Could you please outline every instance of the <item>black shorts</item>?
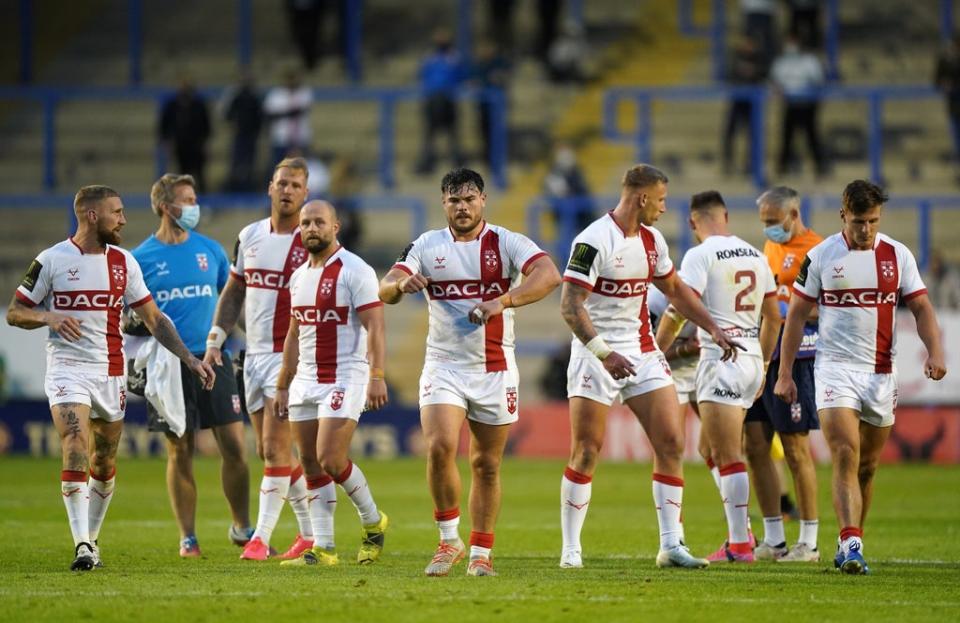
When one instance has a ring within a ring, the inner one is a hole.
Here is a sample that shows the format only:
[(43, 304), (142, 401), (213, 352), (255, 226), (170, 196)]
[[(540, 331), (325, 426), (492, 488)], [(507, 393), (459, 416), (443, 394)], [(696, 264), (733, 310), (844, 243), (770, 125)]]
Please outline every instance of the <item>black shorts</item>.
[(768, 370), (765, 387), (762, 396), (747, 410), (746, 422), (769, 422), (777, 433), (802, 433), (821, 428), (816, 407), (816, 396), (814, 380), (814, 368), (815, 358), (796, 359), (793, 366), (793, 377), (798, 393), (798, 402), (790, 405), (776, 397), (774, 390), (778, 374), (778, 360), (772, 361)]
[[(216, 373), (216, 379), (213, 389), (209, 391), (204, 389), (200, 380), (181, 361), (181, 373), (186, 415), (186, 431), (193, 431), (199, 429), (206, 429), (243, 421), (240, 396), (230, 358), (225, 356), (222, 366), (213, 366)], [(148, 401), (147, 405), (148, 417), (148, 429), (152, 432), (171, 432), (169, 427)]]

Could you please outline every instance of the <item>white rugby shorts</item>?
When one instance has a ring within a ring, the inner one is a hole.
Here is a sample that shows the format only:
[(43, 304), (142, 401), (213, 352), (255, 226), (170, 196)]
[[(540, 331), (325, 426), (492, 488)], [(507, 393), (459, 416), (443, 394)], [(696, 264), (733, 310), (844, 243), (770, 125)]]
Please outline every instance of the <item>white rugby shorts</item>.
[(252, 413), (264, 409), (264, 397), (273, 399), (276, 394), (276, 384), (282, 364), (282, 353), (261, 353), (252, 355), (248, 353), (244, 360), (244, 387), (245, 399), (248, 412)]
[(468, 419), (488, 425), (501, 425), (510, 424), (517, 421), (519, 416), (518, 372), (516, 368), (512, 367), (505, 371), (491, 372), (477, 372), (449, 369), (426, 365), (421, 375), (419, 385), (419, 406), (446, 404), (457, 406), (466, 410)]
[(636, 353), (622, 354), (630, 360), (636, 371), (636, 375), (616, 381), (605, 368), (600, 360), (591, 354), (581, 357), (572, 357), (568, 366), (567, 397), (583, 397), (610, 406), (617, 398), (624, 404), (628, 399), (674, 384), (670, 367), (666, 359), (659, 350), (646, 353)]
[(818, 412), (824, 409), (844, 407), (853, 409), (859, 412), (861, 420), (876, 427), (888, 427), (894, 424), (894, 413), (897, 403), (897, 373), (875, 373), (849, 369), (838, 362), (816, 362), (814, 372), (816, 396), (816, 404)]
[(289, 389), (289, 420), (295, 422), (307, 421), (325, 418), (344, 418), (358, 421), (365, 406), (368, 381), (354, 382), (319, 383), (295, 377)]
[(685, 404), (697, 401), (696, 390), (696, 380), (697, 362), (695, 361), (680, 367), (671, 366), (673, 379), (680, 404)]
[(122, 420), (125, 414), (126, 400), (126, 375), (110, 376), (85, 374), (80, 367), (71, 367), (60, 362), (54, 363), (49, 361), (45, 378), (45, 392), (51, 407), (57, 404), (72, 403), (84, 404), (91, 408), (90, 418), (111, 422)]
[(697, 367), (696, 388), (697, 402), (713, 402), (741, 407), (746, 409), (753, 405), (756, 395), (764, 381), (763, 364), (760, 357), (740, 354), (735, 361), (723, 361), (719, 359), (701, 359)]

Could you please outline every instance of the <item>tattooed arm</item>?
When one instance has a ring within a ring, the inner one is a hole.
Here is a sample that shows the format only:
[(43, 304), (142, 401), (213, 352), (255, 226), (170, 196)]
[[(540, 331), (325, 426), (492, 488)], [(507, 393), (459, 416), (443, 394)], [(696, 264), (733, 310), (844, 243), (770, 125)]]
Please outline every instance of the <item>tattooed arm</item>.
[(205, 389), (212, 389), (215, 378), (215, 372), (209, 364), (201, 361), (193, 356), (182, 341), (173, 324), (159, 309), (152, 299), (137, 308), (137, 313), (143, 319), (144, 324), (156, 340), (175, 355), (188, 366), (190, 370), (202, 380)]
[[(231, 275), (220, 294), (211, 329), (211, 335), (214, 335), (213, 326), (218, 328), (227, 334), (240, 322), (245, 299), (246, 283)], [(222, 365), (222, 351), (219, 347), (208, 346), (204, 359), (205, 363)]]
[[(601, 360), (604, 367), (614, 379), (622, 379), (636, 374), (636, 370), (628, 358), (608, 348), (599, 336), (585, 307), (584, 303), (590, 294), (590, 290), (570, 281), (564, 281), (561, 292), (561, 313), (564, 319), (576, 337), (596, 356)], [(591, 348), (591, 344), (597, 344), (601, 345)]]

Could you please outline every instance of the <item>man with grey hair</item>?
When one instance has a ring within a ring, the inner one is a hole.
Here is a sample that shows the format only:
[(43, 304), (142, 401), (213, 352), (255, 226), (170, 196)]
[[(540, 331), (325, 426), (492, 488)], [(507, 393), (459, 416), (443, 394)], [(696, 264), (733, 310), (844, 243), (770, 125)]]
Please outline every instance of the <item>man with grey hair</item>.
[[(226, 253), (219, 243), (194, 231), (199, 221), (200, 213), (193, 176), (167, 173), (155, 182), (151, 190), (151, 207), (161, 221), (158, 230), (132, 251), (143, 268), (144, 279), (162, 311), (171, 318), (191, 353), (200, 358), (204, 357), (207, 334), (211, 326), (219, 292), (227, 282), (229, 264)], [(212, 364), (217, 376), (213, 392), (200, 392), (196, 381), (187, 374), (181, 374), (185, 418), (184, 429), (166, 419), (148, 403), (149, 427), (151, 431), (164, 433), (167, 452), (166, 480), (171, 503), (180, 532), (180, 557), (195, 557), (200, 555), (195, 526), (197, 488), (193, 473), (193, 460), (196, 433), (201, 429), (211, 429), (222, 457), (221, 470), (222, 487), (232, 515), (230, 539), (242, 543), (249, 539), (249, 477), (244, 448), (244, 426), (236, 380), (229, 359)], [(154, 373), (148, 366), (147, 375)]]
[[(787, 405), (773, 394), (780, 355), (779, 339), (768, 370), (763, 394), (748, 411), (745, 424), (747, 456), (753, 476), (756, 495), (763, 514), (764, 537), (754, 552), (758, 559), (785, 562), (816, 562), (820, 557), (817, 546), (818, 526), (816, 473), (808, 438), (809, 431), (820, 428), (815, 401), (814, 378), (814, 359), (818, 330), (815, 310), (804, 326), (804, 338), (793, 369), (793, 376), (799, 390), (797, 400)], [(757, 200), (759, 215), (767, 239), (763, 251), (777, 282), (777, 296), (782, 319), (792, 294), (790, 288), (809, 250), (823, 239), (803, 224), (799, 194), (790, 187), (778, 186), (765, 191)], [(788, 549), (786, 541), (779, 499), (779, 480), (770, 452), (774, 433), (780, 436), (785, 458), (794, 480), (800, 515), (800, 535), (797, 543)]]

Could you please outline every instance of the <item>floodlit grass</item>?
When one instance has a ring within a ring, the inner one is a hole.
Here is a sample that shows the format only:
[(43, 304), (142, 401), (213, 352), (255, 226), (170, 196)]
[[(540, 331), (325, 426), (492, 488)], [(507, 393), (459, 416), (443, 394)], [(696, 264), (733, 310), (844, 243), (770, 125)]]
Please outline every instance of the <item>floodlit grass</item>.
[[(467, 578), (461, 563), (448, 578), (426, 578), (421, 574), (437, 542), (422, 460), (360, 461), (379, 504), (392, 518), (383, 559), (369, 568), (352, 564), (359, 541), (359, 521), (348, 499), (341, 493), (337, 517), (337, 541), (342, 565), (332, 568), (280, 568), (277, 562), (253, 563), (238, 560), (239, 549), (227, 541), (228, 514), (217, 480), (217, 461), (197, 459), (199, 490), (198, 534), (204, 557), (198, 560), (179, 560), (176, 530), (165, 492), (162, 460), (125, 460), (120, 463), (117, 492), (100, 539), (105, 567), (86, 574), (71, 573), (72, 547), (60, 493), (56, 460), (0, 459), (0, 520), (5, 538), (0, 555), (0, 621), (255, 621), (270, 623), (305, 621), (525, 621), (535, 623), (556, 620), (611, 621), (909, 621), (960, 621), (960, 468), (884, 465), (879, 472), (873, 508), (865, 535), (865, 554), (873, 574), (866, 577), (843, 577), (831, 569), (836, 532), (825, 471), (820, 472), (822, 563), (813, 565), (714, 566), (704, 571), (656, 570), (657, 525), (651, 499), (649, 465), (603, 464), (595, 477), (590, 514), (584, 532), (584, 570), (559, 570), (559, 483), (563, 465), (556, 461), (507, 460), (504, 469), (504, 502), (496, 534), (495, 561), (498, 578)], [(721, 544), (725, 530), (717, 492), (703, 466), (688, 466), (684, 514), (688, 541), (695, 554), (705, 555)], [(286, 508), (272, 542), (284, 549), (296, 534), (292, 513)], [(464, 500), (461, 533), (466, 539), (470, 528)], [(796, 540), (798, 525), (787, 523), (788, 539)], [(253, 482), (251, 515), (256, 516), (256, 486)]]

